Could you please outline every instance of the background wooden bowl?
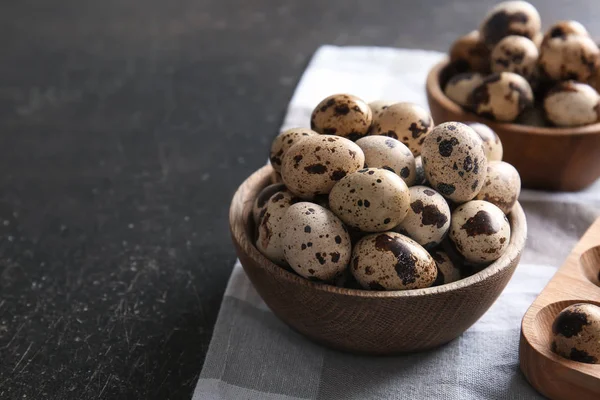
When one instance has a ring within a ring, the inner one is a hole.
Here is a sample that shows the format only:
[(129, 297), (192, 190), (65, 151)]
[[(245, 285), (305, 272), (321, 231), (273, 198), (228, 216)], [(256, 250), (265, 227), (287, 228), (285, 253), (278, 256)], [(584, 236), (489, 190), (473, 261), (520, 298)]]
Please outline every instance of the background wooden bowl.
[(569, 128), (537, 127), (491, 121), (464, 110), (444, 94), (440, 83), (449, 61), (445, 60), (435, 66), (429, 73), (426, 84), (426, 88), (429, 105), (435, 124), (449, 121), (472, 122), (480, 122), (489, 126), (500, 136), (504, 149), (504, 160), (516, 167), (520, 174), (523, 186), (529, 188), (562, 191), (571, 191), (580, 190), (590, 185), (600, 176), (600, 123), (579, 127)]
[(232, 200), (230, 211), (230, 227), (236, 250), (244, 269), (263, 300), (278, 317), (290, 326), (307, 337), (326, 346), (356, 353), (375, 354), (393, 354), (427, 349), (446, 343), (457, 337), (479, 319), (497, 298), (511, 277), (517, 265), (526, 240), (526, 220), (521, 206), (517, 203), (509, 217), (512, 229), (510, 245), (502, 257), (481, 272), (460, 281), (437, 287), (407, 291), (378, 292), (339, 288), (309, 281), (285, 270), (269, 261), (254, 246), (254, 224), (252, 218), (252, 204), (259, 191), (270, 183), (271, 166), (265, 166), (253, 174), (239, 187)]

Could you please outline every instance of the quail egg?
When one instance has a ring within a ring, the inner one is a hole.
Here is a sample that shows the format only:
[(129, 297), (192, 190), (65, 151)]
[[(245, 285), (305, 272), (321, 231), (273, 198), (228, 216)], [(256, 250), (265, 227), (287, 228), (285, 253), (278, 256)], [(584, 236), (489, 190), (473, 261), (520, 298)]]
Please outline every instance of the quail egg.
[(511, 72), (501, 72), (492, 74), (486, 77), (481, 85), (475, 88), (472, 93), (469, 102), (473, 105), (475, 112), (479, 115), (490, 119), (509, 122), (515, 120), (524, 109), (533, 105), (533, 92), (527, 80), (519, 75)]
[(266, 207), (271, 196), (278, 192), (286, 190), (285, 185), (281, 184), (271, 184), (262, 189), (259, 193), (254, 202), (253, 207), (253, 218), (255, 223), (258, 223)]
[(416, 175), (415, 184), (420, 185), (422, 185), (426, 183), (425, 173), (424, 170), (422, 160), (422, 156), (419, 156), (415, 158), (415, 167)]
[(492, 161), (488, 163), (487, 174), (484, 185), (475, 198), (478, 200), (485, 200), (495, 205), (499, 208), (506, 214), (510, 213), (519, 196), (521, 188), (521, 180), (518, 172), (511, 164), (501, 161)]
[(413, 103), (403, 102), (391, 105), (380, 114), (378, 123), (373, 128), (371, 133), (374, 135), (381, 135), (391, 137), (400, 141), (406, 145), (411, 151), (416, 156), (420, 155), (421, 147), (424, 139), (431, 131), (434, 125), (433, 120), (429, 113), (423, 108)]
[(275, 263), (281, 265), (285, 265), (285, 261), (282, 242), (282, 232), (286, 222), (285, 215), (289, 207), (298, 200), (288, 190), (283, 190), (273, 194), (269, 199), (263, 210), (259, 219), (257, 239), (256, 245), (259, 251), (269, 259)]
[(503, 156), (503, 147), (499, 137), (494, 131), (485, 124), (473, 122), (467, 124), (479, 135), (483, 142), (485, 155), (488, 161), (501, 161)]
[(270, 161), (275, 171), (280, 172), (283, 158), (288, 149), (294, 144), (306, 137), (313, 135), (317, 135), (317, 133), (307, 128), (292, 128), (282, 132), (276, 136), (272, 143), (270, 153)]
[(564, 21), (559, 21), (551, 26), (543, 36), (543, 42), (546, 42), (551, 39), (557, 38), (561, 38), (563, 39), (570, 35), (583, 36), (589, 36), (587, 29), (580, 23), (576, 21), (570, 20), (562, 20)]
[(486, 201), (478, 200), (472, 200), (457, 207), (452, 214), (449, 236), (455, 245), (457, 250), (464, 256), (466, 260), (475, 263), (482, 263), (494, 261), (500, 257), (509, 245), (510, 237), (510, 225), (504, 213), (496, 206)]
[(329, 201), (330, 209), (347, 225), (365, 232), (379, 232), (392, 229), (402, 221), (408, 212), (410, 197), (407, 185), (399, 176), (388, 170), (376, 168), (366, 168), (348, 175), (335, 184), (329, 195)]
[(489, 59), (490, 53), (488, 48), (481, 40), (479, 31), (475, 30), (461, 37), (453, 43), (449, 51), (451, 63), (457, 63), (468, 66), (469, 70), (486, 74), (489, 70)]
[(362, 149), (350, 140), (338, 136), (328, 135), (313, 135), (305, 138), (288, 149), (282, 161), (281, 173), (284, 182), (291, 192), (304, 199), (309, 199), (318, 194), (328, 194), (334, 184), (348, 174), (354, 172), (363, 167), (364, 163), (364, 155)]
[(462, 274), (460, 268), (457, 267), (446, 253), (440, 250), (430, 250), (429, 252), (432, 257), (435, 261), (438, 269), (437, 277), (434, 286), (437, 286), (457, 281), (462, 278)]
[(423, 186), (414, 186), (409, 188), (410, 200), (410, 207), (406, 216), (396, 228), (400, 233), (404, 233), (418, 243), (426, 248), (432, 248), (441, 242), (444, 238), (450, 226), (451, 211), (445, 199), (438, 193), (429, 187)]
[(367, 103), (355, 96), (347, 94), (337, 94), (328, 97), (321, 101), (313, 111), (311, 117), (311, 129), (321, 134), (334, 135), (345, 137), (351, 140), (355, 140), (367, 134), (372, 122), (372, 113)]
[(432, 187), (446, 198), (456, 202), (463, 202), (474, 198), (484, 184), (487, 162), (482, 141), (478, 134), (467, 125), (457, 122), (447, 122), (436, 126), (424, 142), (422, 157), (426, 178)]
[(305, 278), (323, 281), (331, 281), (340, 276), (346, 268), (351, 256), (351, 243), (347, 230), (340, 220), (330, 211), (316, 204), (308, 202), (299, 202), (289, 207), (285, 215), (285, 222), (281, 224), (283, 233), (282, 248), (285, 259), (294, 271)]
[(585, 125), (594, 123), (598, 120), (600, 112), (599, 94), (590, 86), (586, 84), (573, 81), (565, 81), (559, 83), (550, 90), (544, 101), (544, 109), (548, 119), (556, 125), (564, 127)]
[(539, 66), (542, 74), (553, 80), (573, 80), (584, 82), (594, 75), (600, 66), (600, 50), (594, 41), (587, 36), (571, 35), (567, 35), (569, 36), (552, 38), (545, 41), (542, 45), (539, 60)]
[(600, 364), (600, 309), (597, 305), (584, 303), (580, 303), (571, 305), (559, 313), (552, 326), (553, 341), (551, 346), (553, 351), (561, 356), (574, 361), (591, 364)]
[(472, 72), (467, 72), (453, 76), (448, 82), (445, 87), (444, 92), (446, 96), (459, 105), (467, 107), (469, 106), (468, 102), (470, 95), (475, 87), (479, 86), (483, 82), (483, 78), (481, 74)]
[(386, 169), (395, 173), (401, 177), (405, 182), (409, 186), (413, 185), (416, 179), (415, 163), (415, 159), (412, 153), (406, 145), (395, 139), (383, 136), (367, 136), (356, 141), (356, 144), (363, 150), (365, 157), (365, 167)]
[(397, 102), (386, 100), (377, 100), (368, 104), (372, 112), (372, 126), (376, 125), (382, 112), (390, 106), (396, 103)]
[(526, 37), (532, 39), (540, 32), (541, 26), (541, 19), (539, 14), (535, 7), (526, 1), (506, 1), (498, 4), (491, 9), (484, 19), (480, 27), (480, 32), (482, 40), (489, 48), (492, 48), (505, 37), (511, 35), (517, 35)]
[(431, 286), (437, 278), (437, 267), (435, 261), (427, 251), (415, 241), (405, 236), (395, 232), (385, 232), (365, 236), (355, 245), (350, 264), (350, 268), (353, 275), (363, 288), (377, 290), (401, 290), (423, 288)]
[(543, 107), (539, 107), (531, 107), (524, 110), (515, 121), (515, 123), (522, 125), (542, 127), (545, 127), (549, 125), (544, 112)]
[(529, 80), (536, 72), (539, 53), (537, 46), (528, 38), (521, 36), (510, 35), (503, 38), (494, 48), (491, 54), (491, 68), (493, 72), (512, 72), (520, 75)]

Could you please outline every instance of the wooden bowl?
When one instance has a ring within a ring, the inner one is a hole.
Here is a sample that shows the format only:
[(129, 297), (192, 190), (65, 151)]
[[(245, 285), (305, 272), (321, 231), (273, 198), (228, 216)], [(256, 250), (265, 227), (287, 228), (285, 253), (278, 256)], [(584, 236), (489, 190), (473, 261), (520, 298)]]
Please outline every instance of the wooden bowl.
[(435, 123), (451, 121), (484, 123), (494, 130), (501, 139), (504, 150), (504, 160), (516, 167), (520, 174), (523, 187), (538, 189), (562, 191), (574, 191), (583, 189), (593, 183), (600, 175), (600, 123), (579, 127), (568, 128), (548, 127), (537, 127), (491, 121), (468, 112), (445, 96), (440, 83), (445, 77), (444, 71), (448, 64), (447, 58), (435, 66), (428, 74), (426, 88), (429, 106)]
[(241, 264), (263, 300), (278, 317), (298, 332), (315, 341), (329, 347), (356, 353), (387, 355), (428, 349), (451, 341), (476, 322), (498, 297), (511, 277), (517, 265), (526, 240), (526, 220), (521, 206), (516, 203), (509, 217), (512, 229), (510, 245), (501, 258), (480, 272), (460, 281), (437, 287), (406, 291), (370, 291), (341, 288), (309, 281), (274, 264), (261, 254), (254, 245), (254, 224), (252, 218), (253, 201), (261, 189), (270, 183), (271, 166), (265, 166), (253, 174), (239, 187), (232, 200), (229, 217), (232, 236)]

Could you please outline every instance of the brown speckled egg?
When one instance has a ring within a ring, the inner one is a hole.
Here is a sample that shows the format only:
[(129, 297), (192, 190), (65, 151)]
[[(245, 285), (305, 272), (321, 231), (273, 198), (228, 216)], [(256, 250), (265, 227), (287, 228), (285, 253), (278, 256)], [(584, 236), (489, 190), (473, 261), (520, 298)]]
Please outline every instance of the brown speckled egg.
[(474, 88), (480, 85), (483, 81), (483, 77), (481, 74), (472, 72), (467, 72), (453, 76), (448, 82), (445, 87), (444, 92), (446, 96), (459, 105), (467, 107), (469, 106), (468, 101)]
[(413, 155), (406, 145), (395, 139), (383, 136), (370, 136), (360, 139), (355, 143), (363, 150), (365, 157), (364, 167), (386, 169), (395, 173), (401, 177), (405, 182), (409, 186), (413, 185), (416, 179), (415, 163), (415, 159)]
[(334, 184), (348, 174), (362, 168), (364, 164), (364, 155), (362, 149), (350, 140), (338, 136), (328, 135), (316, 135), (308, 137), (292, 146), (286, 153), (283, 159), (281, 173), (284, 182), (291, 192), (304, 199), (309, 199), (318, 194), (328, 194)]
[(351, 245), (350, 238), (346, 229), (340, 220), (330, 211), (316, 204), (308, 202), (299, 202), (288, 208), (282, 230), (283, 234), (282, 245), (284, 255), (287, 262), (294, 271), (305, 278), (323, 281), (332, 281), (342, 273), (347, 266), (351, 256)]
[(392, 229), (401, 222), (408, 212), (410, 198), (408, 188), (404, 181), (396, 174), (388, 170), (376, 168), (366, 168), (348, 175), (342, 179), (334, 186), (329, 195), (329, 201), (330, 209), (347, 225), (365, 232), (380, 232)]
[(271, 196), (278, 192), (282, 191), (286, 191), (285, 185), (281, 184), (271, 184), (262, 189), (259, 193), (254, 202), (253, 207), (253, 218), (255, 223), (258, 223), (263, 214), (266, 207)]
[(533, 105), (533, 92), (527, 80), (517, 74), (509, 72), (493, 73), (486, 77), (481, 85), (474, 89), (472, 93), (472, 97), (469, 101), (477, 114), (486, 118), (507, 122), (514, 121), (524, 109)]
[(580, 23), (576, 21), (570, 20), (566, 20), (562, 21), (559, 21), (552, 25), (546, 32), (543, 36), (543, 42), (546, 42), (551, 39), (557, 38), (561, 38), (563, 39), (570, 35), (583, 36), (589, 36), (587, 29)]
[(597, 71), (600, 66), (600, 50), (594, 41), (590, 38), (586, 36), (568, 35), (569, 36), (553, 38), (545, 41), (541, 48), (539, 60), (539, 66), (542, 74), (554, 80), (566, 80), (570, 79), (582, 82), (587, 81)]
[(591, 364), (600, 364), (600, 309), (597, 305), (584, 303), (577, 303), (566, 308), (558, 314), (552, 326), (553, 340), (551, 346), (553, 351), (561, 356), (574, 361)]
[(451, 211), (445, 199), (438, 193), (429, 187), (423, 186), (414, 186), (409, 188), (410, 198), (410, 207), (407, 215), (395, 229), (393, 229), (405, 234), (426, 248), (430, 248), (435, 246), (443, 240), (450, 226)]
[(449, 52), (451, 63), (456, 63), (468, 66), (468, 69), (476, 72), (485, 73), (489, 72), (489, 59), (490, 53), (488, 48), (480, 39), (479, 31), (475, 30), (467, 34), (460, 37), (451, 45)]
[(476, 197), (477, 200), (485, 200), (495, 205), (499, 208), (506, 214), (510, 213), (519, 196), (521, 188), (521, 180), (518, 172), (511, 164), (501, 161), (492, 161), (488, 163), (486, 179), (484, 185)]
[(466, 260), (475, 263), (483, 263), (493, 261), (499, 258), (509, 245), (510, 237), (510, 225), (504, 213), (496, 206), (488, 202), (479, 200), (474, 200), (463, 204), (456, 208), (452, 214), (452, 218), (449, 236), (454, 243), (458, 251), (464, 256)]
[(437, 286), (457, 281), (462, 278), (462, 274), (460, 268), (454, 264), (448, 255), (444, 251), (438, 250), (430, 250), (429, 252), (433, 259), (435, 260), (438, 270), (437, 278), (433, 286)]
[(434, 189), (446, 198), (456, 202), (463, 202), (474, 198), (484, 184), (487, 165), (487, 161), (484, 151), (483, 142), (477, 133), (467, 125), (457, 122), (448, 122), (436, 126), (424, 142), (422, 156), (426, 179)]
[(437, 276), (437, 267), (431, 255), (421, 246), (410, 238), (395, 232), (386, 232), (369, 235), (361, 239), (354, 247), (350, 264), (351, 272), (363, 288), (377, 290), (401, 290), (431, 287)]
[(285, 265), (282, 240), (282, 235), (283, 229), (286, 224), (285, 216), (288, 208), (298, 200), (288, 191), (283, 190), (276, 193), (271, 196), (263, 210), (262, 215), (259, 220), (256, 246), (260, 252), (276, 264)]
[(535, 7), (526, 1), (505, 1), (498, 4), (492, 8), (484, 18), (479, 29), (482, 41), (490, 48), (492, 48), (505, 37), (511, 35), (515, 35), (524, 36), (530, 39), (534, 38), (540, 31), (541, 27), (541, 19), (539, 14)]
[(416, 175), (415, 184), (420, 185), (424, 184), (426, 183), (426, 179), (421, 156), (419, 156), (415, 158), (415, 167)]
[(337, 94), (328, 97), (321, 101), (313, 111), (311, 117), (311, 129), (321, 134), (334, 135), (345, 137), (351, 140), (355, 140), (367, 134), (372, 122), (372, 115), (371, 110), (366, 102), (355, 96), (347, 94)]
[(383, 100), (377, 100), (368, 104), (372, 112), (372, 126), (376, 124), (382, 112), (390, 106), (396, 103), (395, 101)]
[(400, 141), (406, 145), (411, 151), (416, 156), (420, 155), (422, 143), (425, 138), (431, 131), (434, 125), (431, 115), (423, 108), (413, 103), (403, 102), (391, 105), (381, 113), (378, 123), (374, 126), (371, 133), (374, 135), (381, 135), (391, 137)]
[(270, 161), (275, 171), (280, 172), (283, 158), (288, 149), (294, 144), (306, 137), (313, 135), (317, 135), (318, 133), (306, 128), (292, 128), (282, 132), (277, 136), (275, 138), (272, 143), (270, 153)]
[(600, 112), (599, 96), (598, 92), (590, 86), (586, 84), (573, 81), (565, 81), (557, 84), (549, 91), (544, 101), (544, 109), (549, 120), (556, 125), (565, 127), (586, 125), (594, 123), (598, 120)]
[(513, 72), (518, 74), (529, 80), (536, 72), (539, 53), (537, 46), (531, 40), (522, 36), (511, 35), (504, 38), (495, 46), (491, 54), (491, 68), (493, 72)]
[(485, 124), (473, 122), (468, 124), (481, 138), (483, 142), (485, 155), (488, 161), (501, 161), (503, 156), (503, 147), (499, 137), (494, 131)]

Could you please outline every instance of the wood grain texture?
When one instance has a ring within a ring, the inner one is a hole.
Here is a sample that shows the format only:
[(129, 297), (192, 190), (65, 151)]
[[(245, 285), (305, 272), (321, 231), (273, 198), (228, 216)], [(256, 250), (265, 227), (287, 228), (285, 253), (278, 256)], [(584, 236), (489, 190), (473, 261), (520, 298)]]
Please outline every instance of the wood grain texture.
[(465, 110), (445, 96), (440, 85), (439, 74), (447, 64), (446, 59), (433, 68), (428, 75), (426, 86), (428, 101), (432, 116), (436, 123), (451, 121), (470, 122), (474, 121), (486, 124), (496, 132), (502, 141), (504, 152), (504, 160), (516, 167), (521, 176), (523, 187), (530, 188), (561, 191), (578, 191), (588, 186), (600, 177), (600, 123), (579, 127), (569, 128), (537, 127), (492, 121)]
[(230, 226), (233, 239), (241, 262), (250, 279), (265, 302), (277, 316), (293, 328), (309, 338), (332, 348), (358, 353), (385, 355), (422, 350), (438, 346), (454, 339), (479, 319), (497, 298), (511, 277), (517, 265), (526, 240), (526, 223), (524, 213), (518, 203), (509, 217), (513, 232), (509, 248), (501, 258), (484, 270), (463, 280), (442, 286), (417, 290), (380, 292), (339, 288), (309, 281), (287, 271), (269, 261), (254, 246), (252, 239), (253, 226), (251, 216), (252, 203), (258, 192), (270, 182), (271, 166), (265, 166), (248, 178), (239, 188), (232, 201), (230, 211)]
[(578, 243), (562, 266), (526, 312), (522, 322), (520, 349), (520, 367), (530, 383), (540, 392), (551, 399), (574, 399), (583, 400), (600, 399), (600, 365), (586, 364), (573, 361), (563, 358), (551, 351), (551, 326), (558, 313), (571, 304), (583, 302), (600, 305), (600, 290), (598, 276), (600, 269), (600, 217), (595, 222)]

